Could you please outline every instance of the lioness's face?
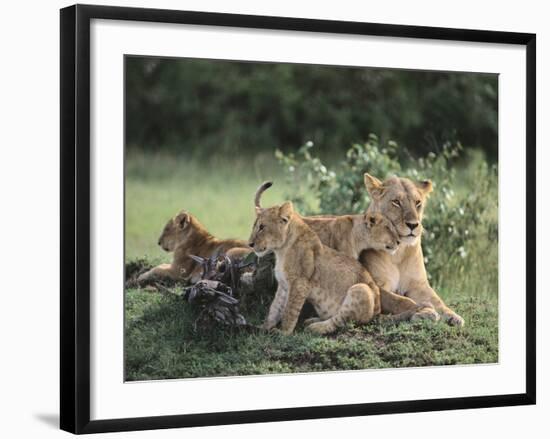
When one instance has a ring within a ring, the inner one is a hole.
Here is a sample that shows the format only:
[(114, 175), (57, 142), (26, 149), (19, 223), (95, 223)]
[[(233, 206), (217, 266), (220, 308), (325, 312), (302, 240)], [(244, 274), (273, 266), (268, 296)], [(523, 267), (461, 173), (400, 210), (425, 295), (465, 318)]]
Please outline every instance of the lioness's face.
[(380, 213), (391, 221), (395, 228), (399, 236), (399, 240), (406, 245), (412, 245), (416, 243), (422, 232), (422, 220), (424, 209), (424, 205), (428, 195), (432, 190), (432, 183), (428, 180), (420, 182), (414, 182), (405, 178), (392, 177), (383, 182), (365, 173), (365, 184), (372, 200), (369, 210), (370, 213)]
[(184, 211), (183, 211), (168, 221), (164, 228), (162, 233), (159, 238), (158, 243), (166, 252), (173, 252), (178, 245), (186, 241), (191, 234), (192, 230), (192, 225), (191, 216)]
[(274, 250), (281, 248), (285, 243), (287, 239), (290, 219), (293, 212), (292, 203), (286, 202), (280, 206), (276, 206), (268, 208), (256, 208), (256, 219), (249, 240), (249, 244), (258, 256), (262, 256)]
[(364, 215), (365, 233), (365, 240), (368, 241), (368, 247), (375, 250), (385, 251), (391, 254), (395, 253), (400, 243), (399, 236), (391, 221), (378, 213), (367, 213)]

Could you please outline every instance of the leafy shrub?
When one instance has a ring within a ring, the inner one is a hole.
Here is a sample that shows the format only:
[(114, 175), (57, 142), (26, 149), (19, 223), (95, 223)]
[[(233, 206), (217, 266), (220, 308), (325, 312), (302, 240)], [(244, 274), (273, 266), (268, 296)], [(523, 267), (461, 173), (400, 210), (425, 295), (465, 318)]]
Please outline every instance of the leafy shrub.
[[(416, 180), (431, 179), (434, 185), (434, 190), (427, 204), (423, 223), (425, 230), (422, 243), (427, 270), (434, 285), (452, 289), (477, 288), (479, 294), (496, 294), (498, 286), (498, 208), (497, 169), (495, 165), (490, 165), (478, 154), (464, 155), (461, 143), (445, 144), (437, 154), (431, 152), (424, 157), (416, 158), (391, 140), (382, 146), (376, 135), (370, 135), (366, 144), (353, 144), (340, 162), (333, 166), (326, 165), (319, 157), (313, 154), (314, 143), (309, 142), (302, 146), (296, 154), (277, 151), (276, 155), (285, 170), (294, 192), (288, 196), (303, 215), (360, 213), (365, 210), (370, 201), (363, 182), (363, 174), (367, 172), (381, 179), (396, 175)], [(404, 156), (409, 158), (401, 161), (397, 158)]]

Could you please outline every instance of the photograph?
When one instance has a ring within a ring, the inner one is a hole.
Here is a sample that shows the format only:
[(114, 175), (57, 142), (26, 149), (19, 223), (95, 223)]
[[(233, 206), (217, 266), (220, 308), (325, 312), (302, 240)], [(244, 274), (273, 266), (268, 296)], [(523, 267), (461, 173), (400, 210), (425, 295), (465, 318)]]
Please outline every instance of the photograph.
[(496, 73), (444, 71), (151, 56), (125, 54), (124, 59), (124, 259), (124, 376), (125, 382), (276, 374), (321, 373), (355, 370), (439, 367), (499, 363), (499, 77)]

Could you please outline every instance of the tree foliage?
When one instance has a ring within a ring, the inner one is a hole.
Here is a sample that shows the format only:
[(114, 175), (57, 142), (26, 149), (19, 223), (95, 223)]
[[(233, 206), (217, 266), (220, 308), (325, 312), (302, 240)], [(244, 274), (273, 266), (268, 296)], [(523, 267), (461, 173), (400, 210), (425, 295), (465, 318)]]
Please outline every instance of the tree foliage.
[(261, 63), (183, 59), (128, 57), (126, 63), (126, 137), (128, 147), (152, 150), (164, 149), (205, 154), (271, 151), (276, 148), (286, 152), (309, 140), (313, 141), (321, 152), (339, 150), (367, 138), (368, 133), (377, 132), (383, 142), (391, 137), (416, 155), (424, 155), (439, 145), (460, 139), (467, 148), (483, 148), (489, 158), (496, 159), (498, 123), (498, 78), (491, 74), (416, 71), (274, 63)]

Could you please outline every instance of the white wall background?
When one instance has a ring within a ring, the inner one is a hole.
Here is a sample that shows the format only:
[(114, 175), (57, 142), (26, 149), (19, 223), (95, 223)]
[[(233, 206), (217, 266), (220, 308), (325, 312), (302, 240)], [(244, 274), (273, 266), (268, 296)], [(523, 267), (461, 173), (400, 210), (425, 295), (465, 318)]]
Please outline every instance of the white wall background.
[[(0, 291), (2, 296), (0, 318), (0, 434), (4, 437), (58, 437), (66, 434), (57, 430), (58, 414), (58, 381), (59, 195), (59, 116), (59, 8), (71, 4), (63, 1), (32, 1), (3, 3), (0, 18), (0, 112)], [(269, 438), (305, 435), (323, 437), (354, 435), (375, 437), (446, 438), (506, 437), (532, 435), (538, 438), (549, 431), (543, 415), (550, 411), (550, 382), (543, 369), (548, 367), (548, 338), (550, 327), (542, 312), (546, 303), (543, 291), (548, 287), (540, 274), (549, 266), (550, 257), (540, 250), (550, 243), (550, 237), (541, 231), (550, 209), (545, 202), (550, 184), (550, 174), (544, 170), (550, 165), (550, 151), (542, 146), (549, 143), (550, 129), (543, 122), (550, 118), (550, 86), (544, 78), (550, 76), (550, 30), (545, 2), (530, 0), (508, 4), (493, 0), (484, 2), (468, 0), (450, 3), (433, 0), (369, 2), (346, 0), (334, 2), (283, 0), (260, 2), (252, 0), (223, 0), (91, 1), (87, 3), (317, 18), (527, 32), (537, 32), (538, 58), (537, 76), (538, 166), (538, 312), (538, 406), (293, 422), (117, 434), (112, 437), (165, 437), (214, 438), (218, 437)]]

